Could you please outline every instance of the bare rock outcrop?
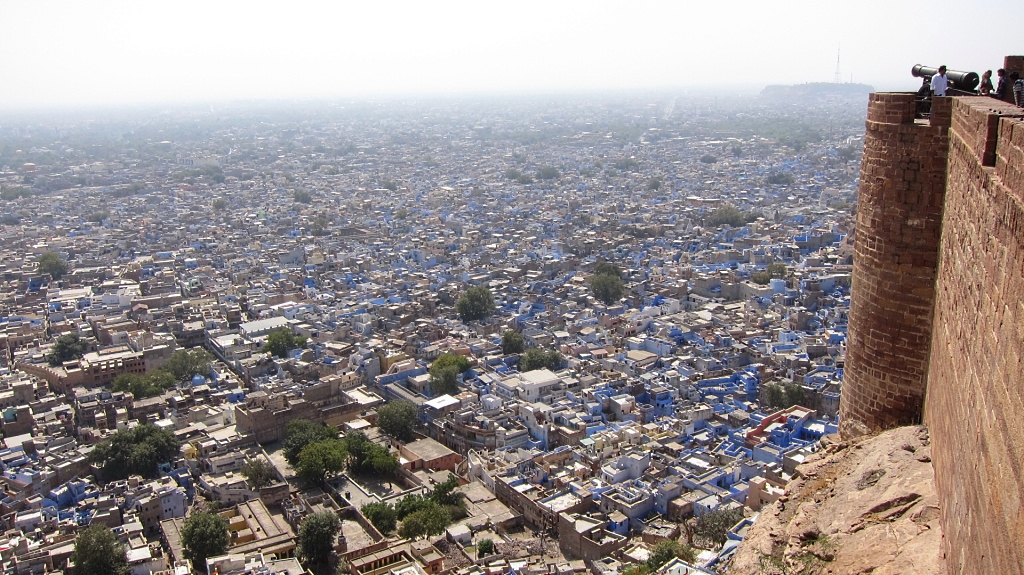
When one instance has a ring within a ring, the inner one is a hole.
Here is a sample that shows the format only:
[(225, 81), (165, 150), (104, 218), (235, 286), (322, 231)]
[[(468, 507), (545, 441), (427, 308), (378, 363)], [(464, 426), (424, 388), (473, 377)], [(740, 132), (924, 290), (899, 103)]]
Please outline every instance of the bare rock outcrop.
[(764, 508), (724, 572), (730, 575), (892, 574), (939, 575), (946, 572), (941, 554), (941, 531), (927, 429), (921, 426), (899, 428), (852, 442), (840, 442), (837, 437), (825, 438), (822, 450), (799, 468), (800, 478), (790, 485), (786, 495), (773, 505)]

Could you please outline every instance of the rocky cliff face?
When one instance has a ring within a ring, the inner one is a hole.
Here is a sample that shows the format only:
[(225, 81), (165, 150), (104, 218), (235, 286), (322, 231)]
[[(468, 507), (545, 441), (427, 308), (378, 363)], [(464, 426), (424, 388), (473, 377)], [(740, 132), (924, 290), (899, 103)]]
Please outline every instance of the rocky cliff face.
[(945, 562), (939, 551), (942, 537), (927, 429), (921, 426), (899, 428), (852, 442), (841, 442), (835, 437), (825, 438), (822, 450), (799, 468), (800, 478), (791, 484), (786, 495), (773, 505), (764, 508), (730, 563), (722, 572), (732, 575), (890, 574), (939, 575), (945, 573)]

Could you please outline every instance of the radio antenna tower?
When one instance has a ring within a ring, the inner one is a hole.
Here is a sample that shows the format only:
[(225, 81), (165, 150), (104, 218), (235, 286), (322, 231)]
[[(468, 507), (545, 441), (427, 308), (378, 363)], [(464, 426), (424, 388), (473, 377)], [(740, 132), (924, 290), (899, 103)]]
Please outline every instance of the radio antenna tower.
[(841, 83), (840, 59), (840, 48), (837, 48), (837, 61), (835, 74), (834, 79), (834, 83), (838, 84)]

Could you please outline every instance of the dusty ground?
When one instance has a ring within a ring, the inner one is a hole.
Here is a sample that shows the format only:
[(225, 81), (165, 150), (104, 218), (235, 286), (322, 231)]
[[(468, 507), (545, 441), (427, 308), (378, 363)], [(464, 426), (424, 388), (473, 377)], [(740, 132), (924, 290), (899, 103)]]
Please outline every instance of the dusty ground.
[(799, 468), (801, 478), (789, 486), (786, 497), (764, 509), (724, 573), (735, 575), (891, 574), (938, 575), (946, 573), (940, 547), (942, 538), (927, 429), (917, 426), (900, 428), (850, 443), (839, 442), (835, 437), (825, 438), (825, 449)]

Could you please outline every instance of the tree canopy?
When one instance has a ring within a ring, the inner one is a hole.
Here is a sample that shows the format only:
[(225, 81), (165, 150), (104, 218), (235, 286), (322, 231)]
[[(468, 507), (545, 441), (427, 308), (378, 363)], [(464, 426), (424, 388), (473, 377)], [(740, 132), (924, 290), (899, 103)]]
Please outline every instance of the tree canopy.
[(378, 409), (377, 414), (377, 426), (392, 437), (404, 442), (412, 441), (413, 435), (413, 429), (417, 413), (416, 407), (411, 401), (399, 400), (390, 402)]
[(38, 274), (49, 274), (55, 281), (60, 279), (67, 271), (67, 265), (55, 252), (45, 252), (39, 258), (37, 268)]
[(81, 340), (77, 333), (70, 333), (61, 336), (57, 339), (48, 356), (47, 356), (49, 365), (56, 367), (67, 361), (83, 357), (86, 347), (85, 342)]
[(428, 501), (418, 510), (405, 516), (398, 531), (400, 536), (407, 539), (417, 539), (424, 536), (432, 536), (442, 534), (451, 521), (451, 514), (444, 508), (432, 501)]
[(431, 391), (434, 395), (455, 394), (459, 391), (457, 380), (458, 374), (463, 373), (469, 369), (471, 365), (470, 360), (464, 356), (452, 353), (443, 353), (430, 365), (430, 385)]
[(190, 381), (193, 376), (197, 374), (207, 376), (210, 372), (213, 356), (208, 352), (200, 348), (195, 348), (187, 350), (181, 349), (175, 351), (164, 365), (162, 369), (168, 371), (177, 381), (184, 382)]
[(763, 394), (766, 407), (777, 409), (786, 409), (795, 405), (801, 405), (804, 401), (804, 391), (802, 386), (794, 383), (781, 384), (773, 382), (765, 385)]
[(720, 508), (704, 514), (697, 518), (693, 534), (708, 543), (717, 546), (722, 545), (727, 540), (729, 530), (745, 517), (741, 508), (725, 509)]
[(329, 476), (335, 475), (344, 469), (348, 455), (345, 442), (337, 439), (328, 439), (306, 445), (298, 455), (298, 460), (295, 470), (298, 476), (312, 484), (322, 485)]
[(288, 422), (283, 448), (285, 458), (288, 463), (294, 467), (298, 464), (299, 454), (308, 444), (336, 438), (337, 434), (336, 429), (305, 419), (296, 419)]
[(734, 206), (730, 205), (723, 205), (715, 210), (707, 217), (707, 226), (715, 227), (728, 224), (733, 227), (741, 227), (756, 220), (762, 214), (753, 212), (743, 212)]
[(624, 287), (621, 277), (621, 269), (617, 266), (608, 262), (599, 262), (595, 267), (594, 273), (591, 279), (591, 289), (595, 297), (606, 305), (612, 305), (621, 298), (624, 292)]
[(163, 370), (158, 370), (145, 375), (132, 373), (122, 374), (115, 379), (112, 385), (112, 390), (116, 392), (130, 392), (137, 399), (141, 399), (159, 395), (175, 387), (177, 381), (170, 372)]
[(271, 484), (277, 480), (277, 474), (276, 470), (272, 464), (262, 457), (257, 457), (246, 462), (241, 470), (241, 474), (245, 477), (251, 488), (258, 491), (264, 487)]
[(398, 470), (400, 465), (396, 457), (390, 453), (386, 447), (370, 441), (365, 434), (359, 431), (355, 431), (345, 434), (344, 441), (349, 457), (347, 463), (348, 467), (353, 473), (367, 475), (371, 474), (386, 477), (394, 475)]
[(510, 330), (506, 330), (503, 334), (501, 343), (502, 349), (502, 353), (506, 355), (521, 353), (525, 350), (525, 342), (524, 337), (520, 333)]
[(178, 441), (171, 432), (148, 424), (144, 424), (131, 428), (123, 429), (113, 434), (110, 438), (99, 443), (89, 455), (89, 460), (99, 465), (104, 480), (108, 481), (126, 478), (130, 475), (140, 475), (144, 477), (156, 477), (158, 464), (172, 460), (178, 454), (179, 446)]
[(456, 310), (463, 321), (473, 321), (483, 319), (493, 314), (494, 303), (493, 296), (489, 289), (483, 286), (475, 286), (466, 290), (459, 299), (456, 304)]
[(78, 575), (128, 575), (129, 569), (125, 547), (116, 538), (107, 525), (93, 524), (80, 532), (75, 539), (74, 549), (72, 557), (75, 567), (74, 572)]
[(314, 573), (327, 573), (331, 558), (341, 525), (339, 517), (333, 511), (324, 511), (307, 516), (300, 525), (298, 536), (298, 556), (311, 567)]
[(264, 349), (275, 356), (285, 358), (289, 350), (305, 347), (307, 341), (305, 337), (293, 334), (291, 330), (287, 328), (280, 328), (270, 332), (267, 337)]
[(554, 350), (544, 350), (537, 348), (531, 348), (520, 357), (519, 368), (521, 372), (526, 372), (541, 369), (557, 370), (561, 366), (563, 359), (562, 355), (558, 352)]
[(361, 511), (377, 530), (386, 535), (395, 530), (397, 523), (397, 514), (394, 507), (390, 503), (384, 502), (374, 502), (362, 506)]
[(296, 190), (293, 194), (293, 199), (297, 202), (308, 204), (312, 203), (312, 195), (308, 191), (302, 190)]
[(193, 513), (185, 521), (181, 531), (181, 539), (185, 556), (196, 566), (204, 566), (207, 558), (224, 554), (228, 548), (229, 540), (229, 525), (228, 520), (214, 513)]

